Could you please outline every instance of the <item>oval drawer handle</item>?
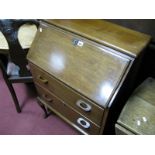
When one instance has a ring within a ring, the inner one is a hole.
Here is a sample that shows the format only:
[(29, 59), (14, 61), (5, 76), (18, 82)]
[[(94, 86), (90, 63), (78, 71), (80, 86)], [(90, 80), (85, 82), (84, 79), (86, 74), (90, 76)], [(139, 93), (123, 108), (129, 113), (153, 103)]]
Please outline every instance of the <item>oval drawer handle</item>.
[(43, 78), (40, 74), (38, 77), (38, 78), (42, 83), (47, 84), (48, 82), (48, 80)]
[(46, 101), (51, 102), (54, 100), (48, 97), (48, 96), (44, 94), (43, 96)]
[(76, 103), (76, 105), (82, 109), (83, 110), (87, 112), (91, 111), (91, 106), (87, 103), (81, 100), (78, 100)]
[(82, 118), (78, 118), (77, 121), (78, 124), (82, 126), (82, 127), (86, 129), (90, 128), (90, 123), (86, 121), (86, 120)]

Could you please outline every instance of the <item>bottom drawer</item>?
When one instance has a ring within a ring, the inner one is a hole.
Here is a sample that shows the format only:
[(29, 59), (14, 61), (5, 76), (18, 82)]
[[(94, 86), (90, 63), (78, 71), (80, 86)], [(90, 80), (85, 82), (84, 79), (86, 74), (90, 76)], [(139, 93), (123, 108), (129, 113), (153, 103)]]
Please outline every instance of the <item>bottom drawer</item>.
[(50, 109), (60, 116), (60, 117), (66, 121), (71, 125), (77, 129), (81, 132), (85, 134), (99, 134), (100, 130), (100, 127), (99, 127), (94, 123), (87, 119), (83, 116), (77, 112), (73, 109), (71, 108), (65, 103), (53, 94), (47, 90), (38, 85), (36, 85), (37, 90), (41, 99), (41, 101), (42, 103), (47, 105), (49, 109)]

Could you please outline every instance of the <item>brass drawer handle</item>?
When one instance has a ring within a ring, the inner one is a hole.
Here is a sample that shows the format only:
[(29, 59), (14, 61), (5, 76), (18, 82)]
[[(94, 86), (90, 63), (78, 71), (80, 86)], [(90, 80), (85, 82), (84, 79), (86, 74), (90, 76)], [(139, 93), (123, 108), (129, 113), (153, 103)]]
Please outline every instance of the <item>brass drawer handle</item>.
[(47, 84), (48, 82), (48, 80), (43, 78), (40, 74), (38, 77), (38, 78), (42, 83)]
[(83, 110), (87, 112), (91, 111), (92, 107), (87, 103), (81, 100), (78, 100), (76, 103), (76, 105), (82, 109)]
[(44, 93), (43, 97), (46, 101), (51, 102), (54, 100), (50, 98), (45, 94)]
[(82, 118), (78, 118), (77, 121), (78, 124), (82, 126), (82, 127), (86, 129), (90, 128), (90, 123), (86, 121), (86, 120)]

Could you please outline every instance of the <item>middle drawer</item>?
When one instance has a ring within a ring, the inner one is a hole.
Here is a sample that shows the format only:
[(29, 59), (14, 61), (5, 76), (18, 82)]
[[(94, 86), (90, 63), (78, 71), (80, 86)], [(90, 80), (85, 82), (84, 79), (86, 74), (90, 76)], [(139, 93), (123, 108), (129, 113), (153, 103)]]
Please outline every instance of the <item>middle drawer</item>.
[(31, 72), (33, 76), (34, 80), (34, 82), (38, 83), (38, 84), (47, 89), (50, 90), (50, 91), (61, 99), (79, 112), (86, 117), (91, 120), (95, 123), (100, 126), (102, 121), (104, 110), (105, 109), (103, 109), (92, 102), (79, 94), (70, 88), (66, 86), (62, 83), (57, 80), (49, 74), (45, 72), (41, 69), (37, 67), (32, 64), (30, 64), (31, 68)]

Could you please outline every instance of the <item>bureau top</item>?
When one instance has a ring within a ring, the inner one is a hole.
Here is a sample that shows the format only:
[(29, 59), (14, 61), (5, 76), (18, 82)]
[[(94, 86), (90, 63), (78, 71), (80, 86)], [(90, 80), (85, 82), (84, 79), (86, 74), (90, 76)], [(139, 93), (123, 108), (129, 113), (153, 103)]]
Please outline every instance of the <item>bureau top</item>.
[(85, 20), (79, 19), (73, 20), (69, 20), (63, 19), (65, 20), (43, 20), (51, 24), (52, 24), (68, 30), (72, 32), (76, 33), (79, 35), (81, 35), (91, 40), (95, 40), (97, 42), (105, 45), (115, 49), (120, 50), (120, 51), (133, 56), (136, 57), (146, 46), (150, 40), (151, 38), (150, 36), (124, 27), (108, 22), (104, 20)]

